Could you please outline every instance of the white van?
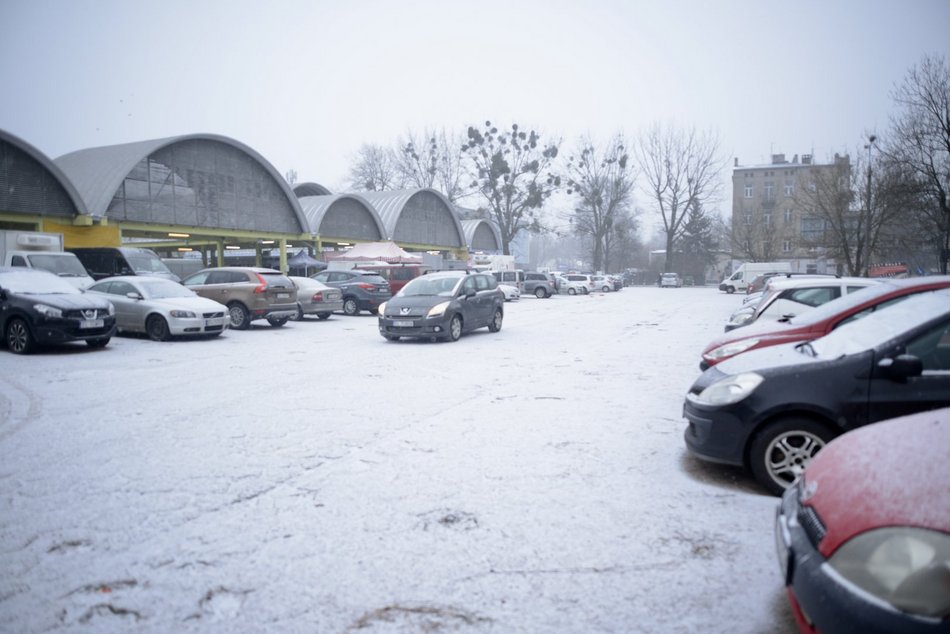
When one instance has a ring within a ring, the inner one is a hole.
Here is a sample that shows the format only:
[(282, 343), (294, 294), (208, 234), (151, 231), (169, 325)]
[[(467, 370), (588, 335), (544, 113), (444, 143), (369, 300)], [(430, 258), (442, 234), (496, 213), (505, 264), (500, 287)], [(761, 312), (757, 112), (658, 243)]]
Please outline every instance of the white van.
[(732, 275), (721, 282), (718, 289), (729, 294), (739, 291), (745, 291), (749, 283), (757, 276), (761, 274), (773, 272), (780, 273), (791, 272), (791, 262), (764, 262), (754, 263), (749, 262), (741, 264)]

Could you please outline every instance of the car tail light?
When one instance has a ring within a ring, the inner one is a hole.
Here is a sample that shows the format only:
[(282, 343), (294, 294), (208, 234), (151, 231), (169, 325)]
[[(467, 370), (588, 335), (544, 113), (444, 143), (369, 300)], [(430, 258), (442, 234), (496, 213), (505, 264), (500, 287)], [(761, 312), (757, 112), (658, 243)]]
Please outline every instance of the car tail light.
[(258, 278), (259, 284), (254, 290), (254, 294), (261, 294), (266, 292), (267, 288), (267, 283), (265, 279), (259, 274), (255, 273), (256, 277)]
[(376, 290), (376, 286), (373, 284), (367, 283), (363, 282), (365, 283), (359, 283), (355, 285), (359, 287), (359, 288), (370, 291)]
[(323, 301), (323, 294), (322, 292), (318, 292), (313, 294), (312, 299), (313, 302), (318, 302)]

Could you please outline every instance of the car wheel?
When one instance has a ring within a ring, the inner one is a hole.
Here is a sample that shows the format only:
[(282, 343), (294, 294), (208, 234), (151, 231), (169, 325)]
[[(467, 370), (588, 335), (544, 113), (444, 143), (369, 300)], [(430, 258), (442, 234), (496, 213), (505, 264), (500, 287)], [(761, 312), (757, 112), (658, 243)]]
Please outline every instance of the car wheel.
[(731, 286), (727, 286), (726, 289), (725, 288), (727, 294), (732, 294), (735, 292), (735, 288)]
[(87, 346), (94, 349), (100, 349), (105, 347), (110, 341), (111, 337), (106, 337), (102, 338), (99, 338), (87, 340), (86, 341)]
[(751, 471), (756, 479), (771, 493), (779, 496), (802, 473), (809, 462), (835, 435), (827, 428), (816, 421), (805, 418), (787, 418), (768, 425), (755, 436), (750, 447), (749, 459)]
[(539, 299), (545, 298), (548, 295), (543, 287), (538, 287), (535, 291), (535, 296)]
[(574, 295), (576, 294), (576, 290), (572, 287), (570, 288), (568, 288), (568, 294), (570, 295)]
[(606, 293), (610, 292), (610, 287), (606, 286), (605, 285), (602, 289), (603, 292)]
[(458, 341), (461, 336), (463, 327), (463, 322), (460, 315), (456, 314), (451, 318), (448, 330), (447, 339), (452, 342)]
[(343, 313), (349, 316), (354, 316), (359, 313), (359, 309), (357, 301), (353, 298), (345, 298), (343, 306)]
[(243, 330), (248, 328), (250, 323), (250, 316), (248, 310), (241, 304), (236, 302), (228, 305), (228, 309), (231, 326), (232, 329)]
[(319, 320), (327, 320), (331, 315), (331, 313), (327, 312), (322, 312), (317, 314)]
[(154, 341), (166, 341), (169, 339), (170, 335), (167, 323), (163, 317), (159, 315), (152, 315), (147, 318), (145, 326), (148, 337)]
[(488, 327), (489, 331), (494, 333), (500, 331), (502, 326), (503, 320), (503, 313), (500, 308), (496, 308), (491, 322)]
[(18, 318), (13, 318), (8, 324), (6, 330), (6, 341), (8, 349), (17, 354), (28, 354), (36, 348), (35, 341), (25, 321)]
[(297, 308), (297, 312), (296, 315), (295, 315), (291, 318), (296, 321), (303, 321), (304, 319), (304, 314), (302, 308), (298, 302)]
[(289, 317), (284, 317), (280, 318), (267, 318), (268, 323), (273, 327), (278, 328), (276, 327), (281, 327), (285, 325), (289, 319)]

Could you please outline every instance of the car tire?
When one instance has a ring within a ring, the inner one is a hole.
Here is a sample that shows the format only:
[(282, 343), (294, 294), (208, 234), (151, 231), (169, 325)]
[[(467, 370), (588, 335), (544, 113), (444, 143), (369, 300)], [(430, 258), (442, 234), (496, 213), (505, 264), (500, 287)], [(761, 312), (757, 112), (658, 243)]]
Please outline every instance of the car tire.
[(17, 354), (29, 354), (36, 348), (36, 344), (28, 325), (23, 319), (17, 318), (13, 318), (8, 323), (6, 328), (5, 337), (6, 344), (9, 350)]
[(492, 320), (488, 326), (488, 330), (493, 333), (498, 332), (501, 330), (503, 322), (503, 313), (500, 308), (496, 308), (493, 316)]
[(350, 297), (344, 299), (343, 309), (343, 313), (349, 316), (354, 316), (359, 313), (359, 309), (357, 301), (355, 298)]
[(751, 443), (749, 453), (749, 467), (754, 477), (772, 494), (779, 495), (798, 477), (816, 453), (836, 435), (824, 425), (812, 419), (796, 417), (782, 419), (769, 424), (756, 434)]
[(331, 316), (331, 312), (322, 312), (317, 314), (318, 319), (323, 320), (327, 320)]
[(103, 338), (99, 338), (86, 340), (87, 346), (94, 349), (99, 349), (103, 348), (109, 344), (111, 337), (105, 337)]
[(297, 313), (291, 318), (295, 321), (303, 321), (304, 319), (304, 314), (301, 306), (298, 303), (297, 309)]
[(605, 285), (602, 289), (603, 292), (606, 293), (610, 292), (610, 287), (606, 286)]
[(461, 336), (463, 328), (463, 321), (461, 316), (457, 314), (454, 314), (450, 321), (446, 338), (447, 341), (454, 342), (458, 341)]
[(244, 330), (248, 328), (250, 323), (250, 316), (248, 310), (241, 304), (237, 302), (234, 302), (228, 305), (228, 310), (231, 326), (231, 328), (238, 330)]
[(537, 287), (534, 293), (535, 295), (538, 299), (542, 299), (544, 298), (548, 295), (547, 293), (543, 287)]
[(725, 290), (727, 294), (732, 294), (734, 293), (736, 289), (735, 288), (731, 286), (727, 286)]
[(568, 288), (568, 294), (570, 295), (574, 295), (576, 294), (576, 290), (572, 287)]
[(277, 328), (281, 327), (285, 325), (289, 319), (289, 317), (283, 317), (281, 318), (267, 318), (268, 323), (273, 327)]
[(145, 326), (146, 333), (151, 340), (156, 341), (167, 341), (170, 337), (168, 325), (164, 318), (159, 315), (151, 315), (147, 318)]

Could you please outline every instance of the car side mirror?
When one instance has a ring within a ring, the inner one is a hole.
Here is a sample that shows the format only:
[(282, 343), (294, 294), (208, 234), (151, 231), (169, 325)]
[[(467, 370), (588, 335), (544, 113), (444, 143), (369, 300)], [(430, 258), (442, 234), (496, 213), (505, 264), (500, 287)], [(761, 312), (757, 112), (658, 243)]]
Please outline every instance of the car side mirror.
[(922, 375), (923, 369), (923, 364), (920, 358), (916, 356), (907, 354), (902, 354), (892, 358), (884, 358), (878, 363), (878, 367), (884, 370), (888, 378), (898, 382), (906, 382), (909, 378)]
[(134, 300), (142, 300), (143, 298), (141, 294), (137, 292), (133, 291), (131, 292), (125, 293), (127, 297)]

